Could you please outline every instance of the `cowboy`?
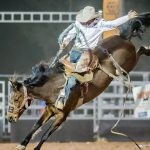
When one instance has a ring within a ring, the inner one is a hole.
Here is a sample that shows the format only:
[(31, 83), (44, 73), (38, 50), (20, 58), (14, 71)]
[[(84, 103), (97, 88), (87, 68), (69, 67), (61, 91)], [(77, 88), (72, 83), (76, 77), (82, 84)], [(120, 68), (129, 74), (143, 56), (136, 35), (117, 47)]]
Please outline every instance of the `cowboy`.
[[(128, 12), (128, 15), (124, 16), (112, 21), (105, 21), (102, 17), (101, 19), (101, 14), (95, 12), (95, 8), (91, 6), (86, 6), (86, 7), (78, 12), (75, 23), (72, 24), (61, 33), (59, 37), (58, 42), (60, 46), (61, 53), (70, 42), (71, 40), (75, 38), (75, 41), (73, 47), (69, 53), (70, 55), (70, 62), (73, 63), (77, 63), (80, 58), (83, 51), (84, 50), (89, 49), (93, 50), (97, 45), (98, 41), (102, 39), (102, 33), (105, 31), (111, 30), (117, 27), (126, 22), (130, 19), (135, 18), (137, 15), (136, 11), (132, 11), (132, 10)], [(71, 93), (71, 89), (76, 85), (77, 81), (77, 80), (74, 76), (70, 76), (67, 80), (66, 84), (64, 88), (64, 92), (60, 93), (60, 94), (57, 101), (56, 107), (60, 109), (63, 109), (65, 105), (70, 93)]]

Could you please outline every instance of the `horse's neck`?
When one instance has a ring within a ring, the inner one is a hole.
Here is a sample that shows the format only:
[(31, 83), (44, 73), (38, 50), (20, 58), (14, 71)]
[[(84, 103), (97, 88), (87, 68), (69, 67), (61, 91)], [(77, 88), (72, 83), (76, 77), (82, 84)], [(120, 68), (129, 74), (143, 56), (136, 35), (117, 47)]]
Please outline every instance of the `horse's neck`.
[(33, 89), (31, 88), (28, 89), (29, 94), (31, 94), (34, 98), (41, 99), (42, 99), (49, 102), (51, 101), (55, 101), (58, 95), (60, 89), (65, 83), (65, 79), (63, 73), (59, 73), (61, 74), (56, 74), (51, 77), (50, 78), (42, 87), (34, 87)]

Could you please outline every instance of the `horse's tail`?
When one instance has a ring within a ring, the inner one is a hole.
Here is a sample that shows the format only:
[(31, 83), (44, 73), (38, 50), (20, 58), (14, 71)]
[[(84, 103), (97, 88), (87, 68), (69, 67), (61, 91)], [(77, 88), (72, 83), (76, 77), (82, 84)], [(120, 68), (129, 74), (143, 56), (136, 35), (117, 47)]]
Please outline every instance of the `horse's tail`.
[(130, 20), (126, 23), (122, 25), (119, 27), (120, 31), (120, 35), (122, 38), (130, 40), (133, 37), (140, 37), (138, 38), (142, 39), (142, 36), (143, 34), (150, 25), (150, 12), (145, 12), (147, 13), (142, 13), (138, 15), (139, 16), (135, 18)]
[(149, 27), (150, 25), (150, 12), (146, 12), (148, 13), (143, 13), (138, 15), (138, 19), (142, 22), (142, 25), (146, 26), (144, 27)]

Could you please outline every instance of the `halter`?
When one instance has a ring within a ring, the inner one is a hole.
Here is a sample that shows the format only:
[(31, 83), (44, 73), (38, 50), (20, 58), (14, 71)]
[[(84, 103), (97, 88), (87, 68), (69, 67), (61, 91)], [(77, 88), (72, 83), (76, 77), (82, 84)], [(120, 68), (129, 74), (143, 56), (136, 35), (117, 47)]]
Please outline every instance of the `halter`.
[(34, 97), (28, 96), (27, 89), (24, 85), (23, 87), (24, 99), (24, 100), (22, 104), (21, 105), (20, 109), (24, 109), (23, 108), (27, 109), (29, 107), (29, 103), (28, 102), (27, 104), (28, 100), (32, 100), (33, 98)]
[(15, 103), (14, 105), (14, 101), (13, 104), (11, 101), (9, 104), (9, 109), (8, 113), (11, 114), (13, 111), (16, 115), (17, 112), (17, 114), (22, 110), (26, 110), (28, 108), (29, 104), (30, 104), (28, 100), (32, 100), (34, 98), (29, 96), (28, 97), (27, 89), (24, 85), (23, 88), (23, 92), (24, 96), (23, 100), (24, 99), (20, 107), (21, 108), (16, 108)]

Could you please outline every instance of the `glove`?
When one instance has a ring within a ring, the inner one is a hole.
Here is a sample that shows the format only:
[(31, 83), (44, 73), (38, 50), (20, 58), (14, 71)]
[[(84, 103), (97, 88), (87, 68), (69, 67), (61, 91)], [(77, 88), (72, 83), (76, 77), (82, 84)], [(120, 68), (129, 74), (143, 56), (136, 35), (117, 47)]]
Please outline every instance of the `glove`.
[(128, 15), (129, 19), (133, 19), (134, 18), (138, 16), (136, 15), (138, 15), (136, 11), (130, 10), (128, 13)]
[(67, 44), (63, 43), (59, 45), (60, 49), (61, 50), (65, 49), (66, 45)]

